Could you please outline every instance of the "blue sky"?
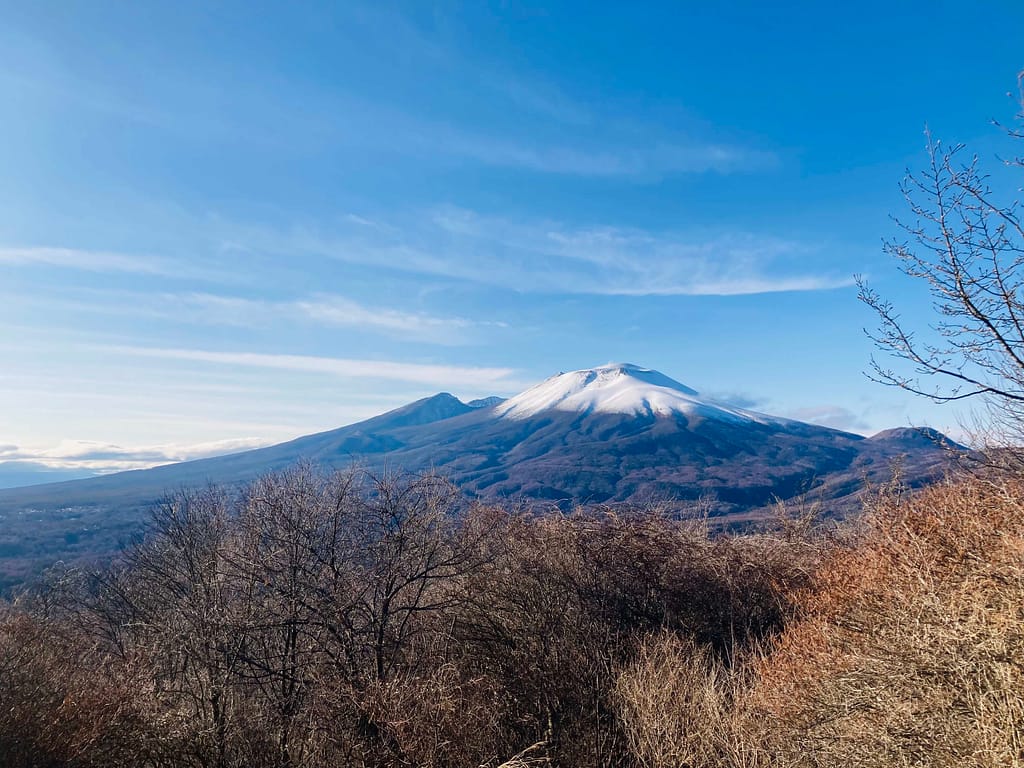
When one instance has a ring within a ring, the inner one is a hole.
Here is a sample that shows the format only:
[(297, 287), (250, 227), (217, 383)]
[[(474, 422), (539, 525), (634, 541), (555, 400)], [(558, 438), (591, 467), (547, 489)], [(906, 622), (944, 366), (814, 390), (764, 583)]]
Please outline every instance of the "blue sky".
[(0, 458), (108, 470), (247, 447), (339, 426), (444, 389), (463, 397), (511, 393), (558, 371), (624, 360), (654, 367), (701, 391), (766, 411), (865, 433), (917, 422), (955, 431), (959, 413), (871, 383), (863, 375), (872, 348), (861, 331), (873, 318), (857, 301), (851, 277), (859, 272), (913, 315), (927, 318), (927, 301), (895, 272), (880, 248), (901, 208), (897, 184), (906, 169), (923, 163), (923, 127), (987, 155), (1003, 146), (991, 119), (1011, 120), (1016, 72), (1024, 66), (1024, 10), (1018, 3), (708, 3), (507, 3), (0, 3)]

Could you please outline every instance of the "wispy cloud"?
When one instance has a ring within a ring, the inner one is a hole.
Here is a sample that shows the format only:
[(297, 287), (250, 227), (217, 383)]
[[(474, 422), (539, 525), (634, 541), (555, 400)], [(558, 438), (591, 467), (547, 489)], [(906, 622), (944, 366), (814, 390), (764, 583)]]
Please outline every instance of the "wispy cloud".
[[(430, 72), (442, 72), (446, 82), (456, 75), (460, 92), (474, 101), (474, 116), (455, 122), (438, 118), (429, 104), (385, 104), (379, 92), (363, 103), (351, 95), (311, 94), (322, 110), (343, 112), (348, 130), (341, 140), (369, 143), (374, 149), (422, 156), (433, 161), (451, 159), (542, 174), (646, 180), (684, 174), (750, 172), (778, 166), (779, 160), (774, 152), (738, 141), (709, 140), (722, 131), (692, 121), (672, 127), (638, 118), (635, 105), (619, 105), (569, 92), (539, 74), (502, 67), (487, 58), (465, 59), (453, 46), (441, 42), (402, 13), (384, 9), (360, 9), (351, 20), (371, 35), (384, 35), (390, 40), (401, 40), (400, 47), (415, 67), (414, 76), (421, 77)], [(551, 125), (563, 128), (553, 135)]]
[(703, 393), (710, 399), (738, 408), (749, 410), (757, 410), (766, 406), (764, 399), (753, 397), (747, 394), (734, 392), (712, 392), (708, 393)]
[(570, 227), (558, 222), (516, 222), (494, 217), (485, 217), (462, 209), (452, 208), (437, 212), (432, 219), (437, 227), (461, 240), (493, 252), (517, 254), (528, 257), (540, 273), (545, 272), (567, 292), (612, 295), (734, 295), (828, 289), (852, 284), (850, 276), (800, 273), (789, 263), (814, 252), (807, 244), (777, 237), (742, 233), (710, 234), (690, 234), (679, 232), (659, 232), (613, 227)]
[(150, 255), (75, 248), (41, 246), (23, 247), (0, 247), (0, 265), (15, 267), (47, 267), (73, 271), (103, 273), (123, 273), (156, 278), (180, 280), (197, 280), (219, 282), (234, 282), (238, 276), (229, 270), (213, 268), (199, 263), (199, 259), (172, 259)]
[(206, 324), (223, 324), (252, 327), (283, 320), (310, 322), (324, 326), (361, 328), (381, 332), (392, 337), (443, 344), (459, 344), (468, 340), (470, 330), (486, 325), (501, 325), (497, 323), (478, 322), (456, 316), (439, 316), (428, 313), (404, 311), (384, 306), (361, 303), (347, 297), (329, 294), (316, 294), (303, 298), (283, 300), (256, 299), (199, 292), (189, 293), (161, 294), (162, 308), (155, 310), (166, 317), (179, 317)]
[(369, 379), (394, 381), (444, 387), (490, 387), (506, 389), (518, 383), (511, 380), (515, 370), (510, 368), (457, 366), (438, 364), (424, 364), (379, 360), (352, 359), (316, 356), (238, 352), (223, 352), (193, 349), (126, 346), (107, 346), (97, 348), (108, 353), (145, 357), (233, 366), (283, 370), (331, 375), (346, 379)]
[[(288, 322), (321, 326), (357, 328), (377, 332), (396, 339), (444, 345), (461, 345), (477, 341), (485, 328), (508, 327), (503, 321), (479, 321), (457, 316), (443, 316), (424, 312), (406, 311), (384, 306), (361, 303), (347, 297), (330, 294), (315, 294), (301, 298), (275, 300), (202, 292), (156, 292), (89, 290), (78, 288), (71, 297), (32, 297), (33, 306), (79, 313), (152, 318), (179, 323), (232, 326), (253, 329)], [(17, 295), (8, 300), (18, 302)]]
[(839, 430), (855, 432), (864, 432), (869, 431), (869, 426), (860, 415), (841, 405), (819, 405), (821, 406), (804, 407), (789, 411), (785, 414), (788, 418), (817, 424)]
[(673, 295), (723, 296), (832, 289), (852, 285), (852, 277), (843, 273), (806, 270), (805, 265), (821, 252), (819, 246), (777, 237), (746, 233), (710, 233), (662, 232), (616, 227), (574, 227), (558, 221), (519, 220), (481, 215), (463, 208), (445, 207), (401, 224), (347, 226), (328, 234), (298, 228), (287, 232), (253, 229), (236, 236), (255, 250), (314, 255), (367, 266), (509, 288), (520, 292), (634, 296)]
[[(40, 94), (62, 107), (70, 103), (103, 116), (183, 135), (286, 150), (288, 145), (331, 146), (333, 150), (416, 158), (431, 163), (474, 162), (487, 167), (519, 170), (540, 174), (634, 180), (651, 180), (678, 175), (712, 173), (725, 174), (764, 171), (777, 167), (781, 161), (774, 151), (736, 141), (708, 140), (709, 129), (672, 130), (606, 109), (595, 109), (546, 85), (509, 75), (482, 73), (466, 86), (479, 94), (480, 103), (499, 104), (504, 115), (515, 114), (520, 120), (455, 122), (405, 104), (390, 104), (378, 93), (370, 97), (333, 89), (325, 92), (305, 83), (300, 95), (291, 92), (297, 84), (266, 76), (268, 90), (277, 94), (277, 106), (270, 108), (266, 99), (237, 91), (231, 92), (233, 110), (224, 110), (224, 87), (178, 73), (181, 80), (168, 93), (170, 104), (154, 99), (140, 103), (139, 94), (119, 95), (116, 88), (79, 80), (75, 73), (66, 72), (48, 79), (21, 79), (18, 87)], [(559, 140), (546, 134), (552, 120), (572, 129), (572, 141)], [(294, 102), (303, 109), (281, 108)]]
[(153, 258), (109, 252), (49, 247), (30, 247), (28, 248), (0, 248), (0, 264), (15, 266), (43, 265), (97, 272), (123, 272), (163, 276), (169, 274), (171, 266)]
[(512, 71), (506, 70), (499, 71), (476, 67), (467, 69), (484, 88), (505, 99), (515, 108), (567, 126), (588, 126), (596, 122), (597, 118), (593, 110), (578, 100), (573, 98), (551, 83), (524, 77)]
[(436, 343), (459, 343), (467, 339), (467, 332), (485, 325), (505, 325), (499, 322), (479, 322), (460, 317), (444, 317), (418, 312), (410, 312), (381, 307), (370, 307), (346, 298), (334, 296), (319, 296), (309, 300), (293, 302), (284, 305), (288, 311), (295, 309), (313, 321), (328, 325), (370, 328), (405, 338), (432, 341)]
[(435, 150), (469, 158), (490, 166), (513, 168), (551, 174), (590, 177), (626, 177), (654, 179), (672, 175), (709, 172), (724, 173), (759, 171), (776, 166), (779, 159), (771, 152), (734, 145), (710, 143), (699, 141), (664, 140), (642, 145), (609, 142), (597, 147), (574, 146), (545, 143), (524, 143), (506, 138), (440, 131), (434, 146)]

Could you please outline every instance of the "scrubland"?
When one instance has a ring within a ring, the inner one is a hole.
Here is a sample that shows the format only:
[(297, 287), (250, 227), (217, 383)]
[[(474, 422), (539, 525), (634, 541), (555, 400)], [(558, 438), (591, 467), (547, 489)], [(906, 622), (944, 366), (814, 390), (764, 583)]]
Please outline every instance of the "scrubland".
[(155, 510), (149, 532), (113, 565), (92, 571), (54, 569), (43, 585), (5, 605), (0, 616), (0, 752), (5, 766), (293, 767), (352, 766), (642, 766), (646, 768), (781, 766), (1006, 766), (1024, 763), (1024, 483), (1007, 475), (953, 479), (912, 495), (894, 486), (877, 491), (855, 523), (840, 528), (816, 525), (802, 510), (760, 533), (712, 534), (706, 522), (670, 519), (655, 509), (599, 509), (551, 515), (496, 505), (466, 506), (452, 486), (433, 477), (373, 479), (301, 468), (263, 478), (238, 495), (214, 488), (172, 497)]

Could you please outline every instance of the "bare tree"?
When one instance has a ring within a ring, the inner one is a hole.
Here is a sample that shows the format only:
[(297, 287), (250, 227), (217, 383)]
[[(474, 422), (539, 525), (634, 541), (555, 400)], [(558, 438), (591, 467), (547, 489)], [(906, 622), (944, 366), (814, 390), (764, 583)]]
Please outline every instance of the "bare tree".
[(249, 625), (252, 609), (251, 590), (242, 589), (234, 576), (230, 554), (233, 546), (231, 499), (224, 489), (211, 488), (196, 492), (182, 492), (164, 501), (154, 510), (150, 536), (126, 553), (124, 559), (130, 577), (117, 595), (128, 605), (119, 612), (130, 617), (128, 626), (135, 644), (143, 649), (155, 667), (157, 693), (178, 704), (181, 717), (200, 729), (200, 743), (207, 746), (197, 761), (206, 768), (228, 767), (238, 692), (237, 683), (247, 638), (243, 628)]
[[(926, 132), (928, 164), (922, 172), (907, 175), (900, 188), (909, 208), (909, 217), (896, 219), (905, 237), (887, 242), (884, 250), (895, 259), (902, 273), (927, 285), (938, 320), (923, 332), (911, 328), (895, 305), (858, 278), (859, 298), (877, 313), (879, 328), (866, 332), (882, 352), (911, 366), (894, 368), (872, 357), (870, 378), (881, 383), (896, 386), (940, 403), (978, 398), (987, 402), (994, 422), (1019, 434), (1024, 424), (1024, 226), (1018, 201), (1002, 202), (976, 156), (966, 157), (964, 145), (945, 146)], [(1016, 119), (1024, 120), (1024, 73), (1020, 74), (1021, 110)], [(1020, 157), (1003, 161), (1008, 168), (1022, 168)], [(1024, 138), (1020, 130), (1009, 129), (1006, 134), (1015, 139)]]

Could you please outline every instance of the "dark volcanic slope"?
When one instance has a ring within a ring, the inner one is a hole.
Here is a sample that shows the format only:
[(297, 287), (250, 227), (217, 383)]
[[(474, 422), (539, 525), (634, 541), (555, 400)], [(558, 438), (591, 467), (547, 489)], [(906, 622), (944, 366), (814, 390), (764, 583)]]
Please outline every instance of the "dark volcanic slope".
[(664, 500), (685, 503), (703, 496), (714, 499), (717, 514), (738, 514), (805, 493), (842, 509), (868, 481), (887, 481), (893, 460), (901, 456), (904, 476), (913, 482), (924, 482), (940, 473), (947, 455), (933, 440), (913, 430), (891, 430), (869, 438), (812, 425), (753, 414), (706, 401), (665, 376), (631, 366), (608, 367), (557, 376), (508, 401), (472, 407), (444, 392), (358, 424), (243, 453), (88, 479), (0, 491), (0, 568), (11, 582), (30, 569), (58, 558), (111, 552), (136, 529), (153, 502), (181, 487), (220, 483), (239, 483), (305, 458), (335, 468), (357, 464), (370, 469), (436, 470), (450, 477), (473, 496), (585, 502)]

